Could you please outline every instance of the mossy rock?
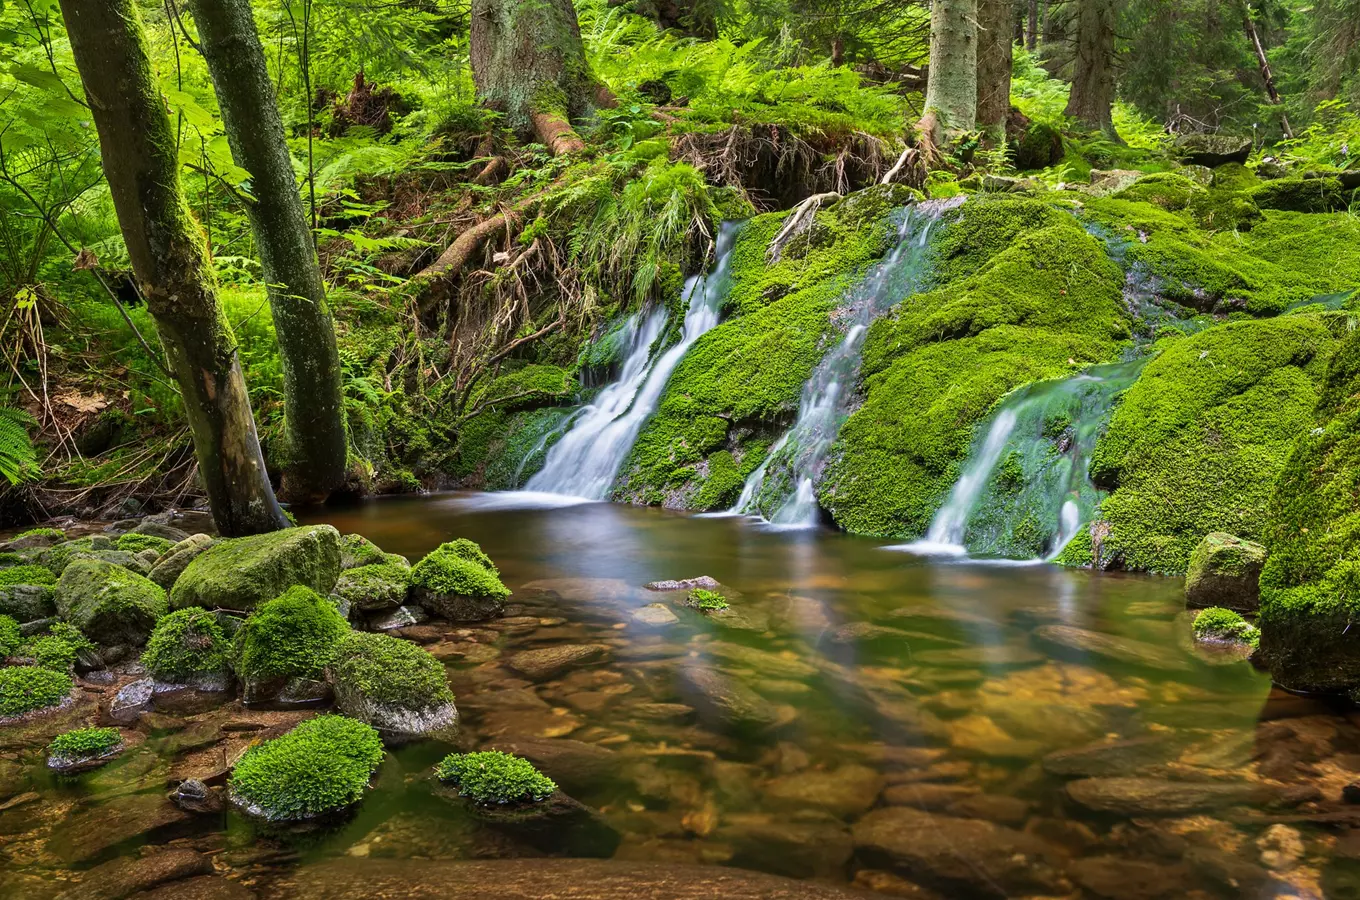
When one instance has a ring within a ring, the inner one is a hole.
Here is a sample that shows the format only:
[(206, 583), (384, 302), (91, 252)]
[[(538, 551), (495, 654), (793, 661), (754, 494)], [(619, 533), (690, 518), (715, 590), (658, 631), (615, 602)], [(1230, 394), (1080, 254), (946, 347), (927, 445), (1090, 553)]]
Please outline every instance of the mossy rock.
[(1179, 136), (1175, 142), (1175, 151), (1182, 159), (1191, 164), (1213, 168), (1224, 165), (1245, 163), (1250, 156), (1253, 144), (1251, 137), (1220, 134), (1193, 133)]
[(150, 579), (169, 592), (181, 574), (195, 558), (214, 544), (216, 539), (202, 533), (193, 535), (169, 547), (159, 558), (148, 575)]
[(276, 532), (223, 541), (207, 549), (192, 560), (175, 582), (171, 594), (171, 605), (175, 608), (196, 607), (250, 611), (299, 584), (323, 595), (330, 592), (339, 576), (341, 563), (340, 535), (331, 525), (318, 525), (291, 528)]
[(149, 580), (121, 566), (95, 559), (79, 558), (65, 567), (56, 589), (55, 602), (59, 615), (95, 642), (107, 646), (120, 644), (141, 645), (146, 641), (158, 619), (167, 613), (166, 591)]
[(354, 609), (362, 611), (374, 611), (394, 608), (405, 603), (411, 580), (411, 567), (402, 557), (394, 556), (399, 562), (383, 562), (347, 569), (341, 573), (331, 594), (332, 598)]
[(1064, 149), (1062, 134), (1056, 127), (1042, 123), (1032, 123), (1022, 137), (1013, 147), (1013, 160), (1016, 169), (1023, 171), (1044, 169), (1056, 165), (1062, 160)]
[(1259, 639), (1259, 631), (1234, 610), (1218, 607), (1210, 607), (1200, 611), (1193, 620), (1192, 631), (1196, 640), (1206, 642), (1240, 643), (1255, 647)]
[(233, 644), (233, 667), (244, 685), (246, 702), (259, 702), (271, 699), (288, 690), (289, 683), (299, 680), (313, 682), (321, 680), (340, 643), (350, 632), (349, 626), (330, 601), (308, 588), (297, 586), (261, 606), (245, 620), (237, 632)]
[(1204, 186), (1182, 175), (1173, 173), (1156, 173), (1140, 178), (1128, 187), (1113, 195), (1117, 199), (1150, 203), (1167, 210), (1183, 210), (1190, 206), (1192, 201), (1208, 193)]
[(169, 614), (158, 622), (149, 639), (141, 660), (148, 673), (159, 682), (194, 686), (206, 690), (225, 690), (230, 682), (229, 662), (231, 651), (231, 642), (225, 633), (216, 614), (200, 608), (186, 608)]
[(176, 545), (176, 542), (156, 535), (141, 533), (130, 532), (119, 537), (116, 542), (116, 549), (133, 553), (135, 555), (147, 550), (154, 550), (159, 557)]
[(1207, 534), (1191, 554), (1186, 575), (1185, 590), (1187, 605), (1193, 607), (1220, 607), (1236, 610), (1253, 611), (1259, 607), (1259, 578), (1266, 556), (1265, 548), (1258, 543), (1220, 532)]
[(103, 766), (123, 752), (125, 745), (121, 732), (116, 728), (96, 728), (92, 727), (72, 730), (59, 735), (51, 741), (47, 748), (47, 768), (61, 775), (73, 775)]
[(143, 575), (149, 573), (149, 566), (137, 559), (133, 552), (117, 549), (113, 539), (104, 535), (93, 535), (59, 543), (44, 550), (39, 557), (39, 562), (59, 577), (71, 562), (77, 559), (93, 559), (122, 566)]
[(236, 806), (249, 814), (272, 822), (301, 821), (338, 813), (358, 803), (384, 755), (381, 738), (372, 727), (349, 718), (327, 715), (304, 721), (285, 734), (248, 750), (235, 765), (229, 780), (229, 796)]
[(28, 622), (56, 616), (55, 591), (51, 586), (19, 584), (0, 588), (0, 615), (9, 616), (21, 622)]
[(374, 727), (389, 741), (409, 741), (449, 729), (457, 723), (457, 712), (442, 664), (428, 652), (410, 642), (385, 634), (353, 632), (341, 641), (328, 668), (328, 677), (334, 687), (338, 710)]
[(1324, 213), (1344, 211), (1347, 207), (1347, 193), (1338, 179), (1330, 177), (1313, 178), (1285, 178), (1264, 183), (1251, 190), (1250, 197), (1259, 208), (1304, 213)]
[(476, 543), (465, 538), (443, 544), (416, 563), (410, 574), (413, 596), (418, 604), (432, 614), (454, 621), (481, 621), (503, 614), (505, 598), (511, 593), (500, 580), (498, 569)]
[(383, 563), (387, 554), (371, 541), (359, 534), (347, 534), (340, 537), (341, 571)]
[(42, 585), (51, 586), (56, 584), (57, 579), (50, 569), (44, 566), (33, 564), (24, 564), (0, 569), (0, 588), (17, 585)]
[(0, 668), (0, 723), (33, 713), (54, 709), (64, 705), (70, 698), (75, 685), (68, 674), (37, 666), (30, 667), (17, 666)]

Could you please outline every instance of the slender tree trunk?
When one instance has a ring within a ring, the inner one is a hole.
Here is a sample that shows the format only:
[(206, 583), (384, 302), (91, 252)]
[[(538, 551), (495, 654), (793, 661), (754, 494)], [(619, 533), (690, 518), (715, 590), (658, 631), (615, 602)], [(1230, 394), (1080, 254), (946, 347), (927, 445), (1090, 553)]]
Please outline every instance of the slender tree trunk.
[(146, 299), (183, 398), (202, 477), (219, 531), (230, 536), (270, 531), (288, 526), (267, 479), (233, 334), (217, 302), (215, 284), (202, 233), (186, 205), (180, 187), (176, 142), (152, 68), (143, 26), (134, 0), (62, 0), (61, 6), (76, 64), (84, 84), (101, 145), (102, 163), (135, 276)]
[(1112, 122), (1112, 110), (1115, 82), (1114, 74), (1115, 26), (1116, 15), (1115, 0), (1078, 0), (1077, 49), (1074, 72), (1069, 101), (1064, 113), (1090, 130), (1103, 132), (1114, 139), (1118, 137)]
[(505, 113), (512, 129), (535, 135), (554, 155), (583, 149), (584, 143), (571, 127), (571, 120), (590, 115), (596, 108), (615, 106), (615, 97), (595, 77), (586, 60), (578, 22), (571, 0), (472, 0), (469, 55), (478, 99), (487, 106)]
[(1025, 40), (1025, 46), (1028, 51), (1033, 52), (1037, 49), (1039, 20), (1039, 0), (1028, 0), (1027, 18)]
[(302, 203), (275, 96), (248, 0), (189, 0), (202, 48), (215, 88), (226, 134), (236, 163), (251, 174), (250, 186), (254, 201), (245, 207), (260, 253), (283, 366), (287, 445), (283, 487), (284, 496), (299, 502), (320, 502), (345, 482), (348, 446), (341, 389), (340, 366), (333, 327), (308, 218)]
[(928, 147), (950, 143), (961, 134), (971, 131), (977, 126), (978, 73), (977, 0), (934, 0), (931, 13), (929, 70), (925, 102), (925, 113), (918, 125), (918, 130)]
[(1269, 102), (1276, 107), (1280, 107), (1279, 112), (1283, 136), (1293, 138), (1292, 128), (1282, 104), (1282, 99), (1277, 87), (1272, 70), (1257, 28), (1251, 14), (1250, 4), (1244, 0), (1241, 5), (1245, 33), (1255, 52)]
[(1010, 110), (1010, 95), (1013, 59), (1011, 25), (1012, 0), (978, 0), (977, 101), (976, 117), (978, 126), (992, 142), (1004, 141), (1006, 121)]

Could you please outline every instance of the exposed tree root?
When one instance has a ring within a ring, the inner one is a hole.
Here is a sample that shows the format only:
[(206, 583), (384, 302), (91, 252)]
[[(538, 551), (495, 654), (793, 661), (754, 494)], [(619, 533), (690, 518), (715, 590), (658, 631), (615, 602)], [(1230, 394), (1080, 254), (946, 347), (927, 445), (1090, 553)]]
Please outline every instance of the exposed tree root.
[(488, 186), (499, 184), (509, 172), (509, 166), (507, 160), (502, 156), (493, 156), (472, 180), (472, 183), (481, 186)]
[(767, 261), (772, 264), (778, 262), (785, 248), (793, 239), (807, 231), (811, 227), (818, 209), (826, 202), (833, 202), (841, 198), (841, 194), (834, 192), (828, 192), (813, 195), (797, 205), (786, 220), (784, 225), (772, 241), (767, 251)]
[(919, 185), (924, 183), (927, 172), (922, 153), (918, 148), (908, 145), (902, 152), (893, 166), (883, 177), (880, 183), (886, 185), (899, 180), (911, 185)]
[(585, 143), (575, 132), (567, 119), (560, 114), (534, 111), (529, 116), (535, 134), (554, 157), (585, 150)]
[(917, 146), (920, 152), (922, 161), (927, 168), (933, 168), (938, 166), (943, 158), (941, 149), (944, 142), (943, 129), (938, 117), (934, 110), (928, 110), (916, 124)]

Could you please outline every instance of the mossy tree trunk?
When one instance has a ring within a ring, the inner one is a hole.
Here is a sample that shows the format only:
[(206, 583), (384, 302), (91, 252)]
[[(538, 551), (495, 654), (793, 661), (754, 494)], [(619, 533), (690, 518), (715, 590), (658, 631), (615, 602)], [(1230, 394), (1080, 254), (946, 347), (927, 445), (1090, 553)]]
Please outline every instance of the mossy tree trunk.
[(917, 127), (921, 137), (928, 148), (950, 143), (961, 134), (974, 130), (977, 124), (978, 78), (978, 0), (934, 0), (931, 14), (929, 68), (924, 114)]
[(1010, 110), (1010, 95), (1013, 63), (1012, 18), (1013, 8), (1010, 0), (978, 0), (977, 125), (992, 142), (1004, 141), (1006, 121)]
[(1115, 84), (1114, 60), (1115, 51), (1116, 0), (1078, 0), (1076, 54), (1071, 91), (1065, 113), (1090, 131), (1099, 131), (1114, 139), (1118, 138), (1111, 118)]
[(289, 500), (318, 503), (346, 481), (347, 445), (339, 361), (333, 326), (314, 245), (249, 0), (189, 0), (201, 46), (214, 86), (225, 130), (236, 163), (249, 173), (253, 201), (246, 208), (262, 262), (283, 368), (287, 447), (282, 491)]
[(579, 25), (571, 0), (473, 0), (471, 9), (470, 60), (478, 98), (484, 105), (505, 113), (509, 127), (534, 136), (555, 155), (583, 149), (583, 142), (572, 128), (571, 121), (590, 115), (596, 108), (614, 106), (614, 96), (595, 77), (585, 57)]
[(216, 287), (203, 235), (182, 197), (175, 137), (153, 73), (141, 17), (133, 0), (62, 0), (61, 5), (76, 64), (83, 81), (100, 141), (102, 164), (135, 276), (147, 302), (183, 398), (202, 477), (219, 531), (232, 536), (276, 530), (288, 525), (268, 482), (232, 331), (216, 299)]

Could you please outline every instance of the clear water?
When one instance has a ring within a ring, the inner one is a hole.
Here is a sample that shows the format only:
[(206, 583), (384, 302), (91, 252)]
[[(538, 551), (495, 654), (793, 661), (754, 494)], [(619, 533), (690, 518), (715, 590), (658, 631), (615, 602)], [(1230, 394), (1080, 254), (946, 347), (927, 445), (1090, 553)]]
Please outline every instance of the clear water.
[[(432, 622), (405, 633), (443, 660), (460, 709), (463, 730), (454, 743), (426, 742), (391, 751), (357, 812), (336, 824), (278, 831), (260, 828), (237, 814), (168, 817), (164, 791), (181, 777), (218, 771), (248, 745), (304, 714), (251, 712), (232, 702), (163, 704), (127, 732), (135, 746), (106, 768), (66, 783), (45, 774), (42, 747), (57, 732), (94, 721), (113, 684), (63, 714), (0, 730), (0, 897), (48, 900), (102, 862), (172, 845), (211, 853), (216, 871), (270, 899), (299, 896), (274, 885), (311, 885), (334, 859), (353, 865), (326, 897), (373, 897), (363, 866), (397, 860), (416, 879), (430, 860), (510, 859), (531, 868), (548, 849), (521, 844), (436, 797), (429, 767), (453, 749), (516, 748), (533, 753), (573, 797), (596, 808), (621, 837), (613, 860), (737, 867), (903, 894), (917, 882), (946, 897), (1357, 897), (1359, 855), (1346, 832), (1360, 817), (1340, 799), (1342, 786), (1360, 777), (1360, 724), (1352, 713), (1277, 693), (1248, 663), (1194, 653), (1187, 645), (1181, 580), (1064, 570), (1046, 565), (1013, 568), (884, 552), (882, 543), (816, 529), (777, 532), (740, 517), (714, 519), (601, 503), (534, 509), (487, 508), (487, 495), (434, 495), (378, 500), (325, 518), (413, 558), (454, 537), (474, 538), (496, 560), (513, 595), (505, 619), (472, 625)], [(912, 847), (927, 833), (946, 835), (956, 883), (936, 884), (922, 866), (885, 860), (866, 845), (865, 823), (901, 814)], [(652, 580), (703, 575), (722, 581), (734, 612), (711, 618), (642, 587)], [(571, 644), (602, 644), (608, 655), (535, 683), (507, 665), (516, 653)], [(694, 690), (696, 672), (716, 676), (769, 719), (759, 728), (736, 724)], [(1177, 811), (1136, 796), (1169, 785), (1174, 796), (1222, 791)], [(1090, 778), (1131, 805), (1110, 811), (1077, 801)], [(1018, 833), (1052, 856), (1047, 863), (1003, 848)], [(635, 614), (658, 602), (676, 615), (671, 625), (644, 625)], [(445, 896), (455, 882), (441, 881), (417, 896)], [(486, 882), (480, 897), (502, 896)], [(1070, 640), (1095, 634), (1104, 644)]]
[(959, 198), (948, 201), (934, 201), (911, 206), (902, 212), (895, 246), (885, 259), (873, 267), (847, 297), (837, 313), (846, 330), (840, 342), (826, 354), (802, 389), (797, 421), (775, 444), (763, 462), (748, 478), (732, 512), (761, 516), (774, 525), (810, 528), (818, 523), (819, 511), (815, 488), (839, 429), (849, 415), (853, 391), (858, 378), (863, 343), (872, 320), (923, 286), (928, 273), (929, 241), (943, 214), (963, 200)]
[(679, 342), (654, 355), (657, 343), (666, 331), (667, 317), (663, 309), (654, 310), (638, 323), (630, 321), (629, 352), (619, 378), (603, 389), (596, 399), (577, 416), (568, 432), (549, 449), (544, 466), (525, 483), (527, 491), (599, 499), (607, 498), (619, 471), (647, 419), (654, 412), (672, 372), (695, 341), (718, 324), (721, 304), (728, 287), (729, 256), (739, 225), (725, 222), (719, 233), (716, 264), (712, 272), (691, 277), (685, 285), (682, 297), (687, 309)]

